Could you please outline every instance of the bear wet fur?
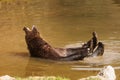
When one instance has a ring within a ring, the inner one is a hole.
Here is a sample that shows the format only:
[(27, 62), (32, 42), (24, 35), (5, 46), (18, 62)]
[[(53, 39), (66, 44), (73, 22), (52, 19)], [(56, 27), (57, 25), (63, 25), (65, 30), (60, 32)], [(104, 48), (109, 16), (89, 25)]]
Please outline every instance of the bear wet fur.
[(81, 47), (73, 48), (55, 48), (53, 47), (44, 40), (42, 39), (44, 38), (41, 38), (40, 34), (36, 28), (36, 27), (33, 26), (31, 30), (29, 28), (25, 27), (22, 29), (24, 30), (26, 35), (25, 36), (26, 43), (30, 54), (32, 58), (33, 57), (37, 57), (46, 59), (59, 60), (71, 61), (74, 60), (82, 60), (86, 57), (95, 56), (102, 56), (104, 52), (104, 46), (102, 42), (98, 42), (97, 37), (97, 35), (94, 31), (92, 35), (94, 36), (86, 43)]

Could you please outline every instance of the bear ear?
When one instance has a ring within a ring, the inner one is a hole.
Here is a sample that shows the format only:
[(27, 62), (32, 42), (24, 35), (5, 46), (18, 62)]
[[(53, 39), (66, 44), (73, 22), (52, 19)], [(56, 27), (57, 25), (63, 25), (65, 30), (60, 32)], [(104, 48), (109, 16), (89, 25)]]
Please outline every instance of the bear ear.
[(97, 33), (95, 31), (92, 33), (93, 37), (97, 37)]
[(37, 33), (38, 32), (36, 27), (33, 25), (32, 28), (32, 32)]
[(31, 30), (27, 27), (24, 27), (23, 29), (27, 35)]

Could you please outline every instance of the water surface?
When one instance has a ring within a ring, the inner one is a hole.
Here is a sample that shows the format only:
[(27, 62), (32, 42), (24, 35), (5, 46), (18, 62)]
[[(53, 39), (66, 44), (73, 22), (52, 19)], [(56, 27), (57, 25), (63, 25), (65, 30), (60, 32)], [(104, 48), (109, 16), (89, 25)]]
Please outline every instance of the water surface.
[[(12, 0), (8, 1), (6, 0), (2, 0), (0, 3), (0, 46), (0, 75), (5, 75), (7, 74), (13, 76), (25, 77), (30, 76), (54, 76), (52, 75), (59, 76), (68, 77), (74, 80), (80, 78), (86, 77), (92, 75), (96, 75), (101, 68), (106, 65), (111, 65), (115, 68), (117, 77), (118, 80), (120, 79), (120, 74), (119, 76), (120, 70), (120, 24), (120, 1), (118, 0), (34, 0), (36, 1), (31, 0), (27, 1), (28, 0)], [(25, 25), (31, 28), (32, 25), (36, 25), (39, 31), (41, 36), (53, 46), (56, 47), (74, 47), (81, 46), (81, 43), (83, 43), (90, 39), (92, 37), (91, 33), (94, 31), (98, 32), (99, 40), (105, 44), (105, 52), (103, 56), (102, 57), (86, 58), (82, 61), (66, 62), (58, 62), (49, 60), (45, 60), (34, 58), (29, 57), (29, 53), (24, 39), (24, 35), (25, 35), (22, 29)]]

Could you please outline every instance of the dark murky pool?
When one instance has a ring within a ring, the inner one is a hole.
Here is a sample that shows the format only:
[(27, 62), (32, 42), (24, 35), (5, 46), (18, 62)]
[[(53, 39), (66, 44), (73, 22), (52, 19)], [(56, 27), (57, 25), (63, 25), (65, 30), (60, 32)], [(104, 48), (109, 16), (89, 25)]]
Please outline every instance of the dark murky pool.
[[(7, 74), (13, 76), (25, 77), (30, 76), (61, 76), (70, 78), (73, 80), (80, 78), (86, 77), (92, 75), (96, 75), (99, 70), (104, 66), (107, 65), (111, 65), (115, 68), (117, 77), (117, 80), (119, 80), (120, 78), (120, 23), (120, 1), (118, 0), (33, 0), (1, 0), (0, 3), (0, 75), (5, 75)], [(68, 62), (58, 62), (49, 60), (45, 60), (34, 58), (30, 58), (29, 55), (24, 38), (24, 33), (22, 29), (25, 26), (31, 27), (32, 25), (36, 25), (40, 32), (43, 38), (49, 42), (52, 46), (57, 47), (74, 47), (82, 45), (80, 44), (90, 39), (92, 35), (90, 34), (94, 31), (95, 31), (97, 32), (100, 40), (101, 41), (105, 44), (105, 52), (103, 56), (102, 57), (86, 58), (86, 59), (82, 61)]]

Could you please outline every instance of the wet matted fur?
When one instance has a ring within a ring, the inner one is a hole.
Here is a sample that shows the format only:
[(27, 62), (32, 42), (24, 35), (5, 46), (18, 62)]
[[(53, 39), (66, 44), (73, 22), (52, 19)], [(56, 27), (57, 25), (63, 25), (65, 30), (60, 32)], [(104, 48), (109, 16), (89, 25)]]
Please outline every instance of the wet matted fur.
[(81, 47), (73, 48), (55, 48), (53, 47), (48, 43), (41, 37), (39, 32), (36, 27), (33, 26), (31, 30), (27, 27), (24, 27), (23, 30), (24, 30), (26, 35), (25, 36), (26, 43), (31, 56), (32, 57), (37, 57), (46, 59), (59, 60), (71, 61), (74, 60), (82, 60), (86, 57), (95, 56), (102, 56), (104, 52), (104, 46), (102, 42), (98, 42), (97, 37), (97, 36), (96, 32), (93, 32), (92, 35), (94, 36)]

